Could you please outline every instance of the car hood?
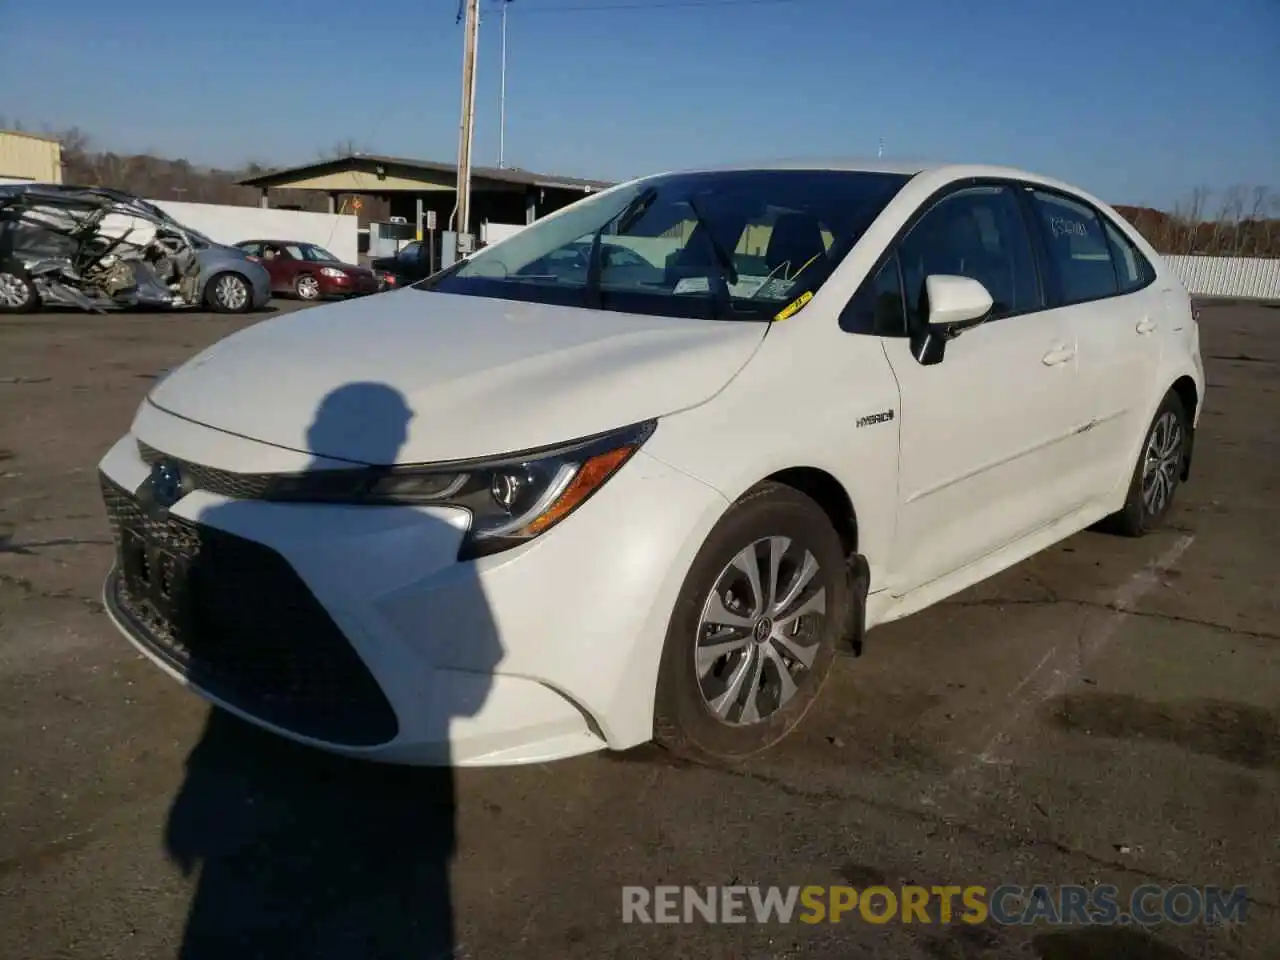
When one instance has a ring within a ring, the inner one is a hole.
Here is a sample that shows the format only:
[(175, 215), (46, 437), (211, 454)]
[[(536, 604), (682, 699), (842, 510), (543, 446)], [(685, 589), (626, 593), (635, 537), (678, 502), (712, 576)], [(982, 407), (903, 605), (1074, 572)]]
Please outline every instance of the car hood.
[(321, 456), (376, 464), (443, 461), (501, 454), (564, 442), (695, 406), (711, 398), (746, 364), (765, 336), (768, 324), (657, 317), (406, 290), (298, 312), (255, 325), (216, 343), (158, 382), (148, 401), (169, 413), (237, 435)]

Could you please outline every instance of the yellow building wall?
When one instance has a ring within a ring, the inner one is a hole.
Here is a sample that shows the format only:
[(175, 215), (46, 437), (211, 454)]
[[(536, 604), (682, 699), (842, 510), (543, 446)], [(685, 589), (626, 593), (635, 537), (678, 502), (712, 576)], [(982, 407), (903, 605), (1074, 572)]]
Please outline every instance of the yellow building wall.
[(0, 177), (46, 182), (61, 183), (63, 179), (62, 174), (61, 147), (57, 141), (46, 137), (11, 131), (0, 131)]

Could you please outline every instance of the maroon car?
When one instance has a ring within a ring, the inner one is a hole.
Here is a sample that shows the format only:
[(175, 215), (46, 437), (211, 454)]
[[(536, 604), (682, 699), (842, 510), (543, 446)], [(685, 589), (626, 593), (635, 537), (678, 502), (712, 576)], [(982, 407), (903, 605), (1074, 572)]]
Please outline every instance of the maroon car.
[(278, 294), (292, 294), (303, 300), (316, 300), (320, 298), (375, 293), (381, 288), (376, 274), (367, 268), (342, 262), (328, 251), (317, 245), (303, 242), (275, 240), (250, 240), (235, 244), (253, 259), (260, 261), (270, 274), (272, 292)]

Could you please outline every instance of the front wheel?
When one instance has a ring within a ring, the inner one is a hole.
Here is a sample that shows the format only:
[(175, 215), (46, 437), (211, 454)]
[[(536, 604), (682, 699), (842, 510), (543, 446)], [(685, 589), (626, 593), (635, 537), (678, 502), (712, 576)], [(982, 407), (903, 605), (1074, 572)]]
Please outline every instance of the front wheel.
[(318, 300), (321, 294), (319, 280), (312, 274), (302, 274), (295, 279), (294, 286), (295, 293), (299, 299), (306, 301)]
[(33, 312), (39, 306), (39, 297), (33, 280), (28, 272), (20, 266), (7, 264), (0, 269), (0, 312), (19, 313)]
[(1189, 430), (1185, 409), (1177, 394), (1170, 392), (1161, 403), (1148, 430), (1132, 476), (1124, 507), (1117, 513), (1108, 518), (1109, 525), (1122, 535), (1134, 537), (1145, 535), (1162, 525), (1171, 509), (1176, 491), (1181, 481)]
[(704, 543), (683, 585), (670, 622), (661, 661), (655, 701), (655, 740), (670, 751), (694, 757), (725, 761), (743, 759), (772, 747), (798, 725), (817, 696), (830, 670), (851, 598), (842, 543), (823, 510), (811, 499), (790, 487), (766, 482), (745, 496), (726, 513)]
[(225, 272), (214, 277), (209, 283), (206, 289), (206, 301), (213, 310), (220, 313), (245, 313), (252, 307), (252, 291), (246, 278), (239, 274), (231, 272)]

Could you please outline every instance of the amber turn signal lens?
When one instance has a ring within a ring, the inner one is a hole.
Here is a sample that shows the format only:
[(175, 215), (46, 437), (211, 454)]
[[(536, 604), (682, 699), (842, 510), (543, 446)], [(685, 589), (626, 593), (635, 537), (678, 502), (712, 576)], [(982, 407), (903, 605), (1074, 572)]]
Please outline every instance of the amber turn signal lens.
[(548, 509), (528, 524), (522, 532), (527, 536), (533, 536), (546, 530), (571, 512), (593, 493), (630, 458), (638, 447), (632, 446), (623, 446), (592, 457), (583, 463), (570, 483)]

